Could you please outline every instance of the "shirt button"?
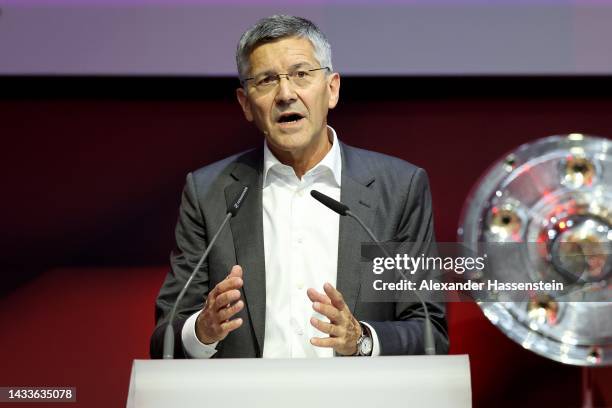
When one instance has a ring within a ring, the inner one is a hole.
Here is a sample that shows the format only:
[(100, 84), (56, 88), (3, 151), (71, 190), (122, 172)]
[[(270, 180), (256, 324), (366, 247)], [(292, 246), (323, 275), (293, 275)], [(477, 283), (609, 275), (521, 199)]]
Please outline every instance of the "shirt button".
[(303, 286), (303, 282), (298, 282), (296, 286), (298, 290), (299, 290), (303, 289), (304, 285)]
[(303, 334), (303, 332), (302, 328), (296, 328), (296, 334), (300, 336), (304, 335)]
[(303, 197), (304, 195), (304, 190), (302, 189), (297, 191), (297, 195), (300, 197)]
[(303, 243), (303, 239), (302, 237), (298, 237), (297, 240), (298, 243), (301, 244)]

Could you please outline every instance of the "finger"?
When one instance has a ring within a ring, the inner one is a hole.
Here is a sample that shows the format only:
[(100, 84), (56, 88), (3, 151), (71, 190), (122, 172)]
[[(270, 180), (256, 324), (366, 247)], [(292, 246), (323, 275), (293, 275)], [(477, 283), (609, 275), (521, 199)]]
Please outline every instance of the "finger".
[(238, 277), (231, 277), (224, 280), (217, 284), (213, 290), (213, 295), (215, 298), (219, 296), (223, 293), (235, 289), (240, 289), (243, 284), (242, 278)]
[(230, 319), (230, 318), (241, 310), (242, 310), (244, 306), (244, 303), (241, 299), (230, 307), (222, 308), (217, 314), (217, 321), (220, 322), (224, 322)]
[(332, 337), (342, 337), (345, 332), (343, 328), (339, 326), (331, 324), (332, 323), (325, 322), (313, 317), (310, 320), (311, 325), (315, 327), (318, 330), (324, 333), (328, 334)]
[(204, 302), (202, 309), (204, 311), (209, 309), (214, 308), (216, 294), (215, 296), (216, 291), (214, 290), (217, 288), (213, 288), (213, 290), (209, 291), (208, 295), (205, 297)]
[(231, 332), (231, 331), (235, 330), (241, 326), (243, 322), (242, 318), (237, 318), (223, 323), (220, 325), (221, 329), (227, 333)]
[[(239, 278), (241, 283), (242, 277), (242, 269), (240, 265), (235, 265), (231, 268), (230, 272), (223, 281), (216, 285), (210, 293), (210, 297), (216, 297), (228, 289), (227, 282), (233, 279), (234, 285), (238, 281), (234, 278)], [(229, 287), (229, 290), (234, 289), (233, 287)], [(219, 285), (224, 284), (221, 286)]]
[(342, 310), (346, 307), (346, 303), (344, 301), (342, 294), (329, 283), (324, 283), (324, 290), (326, 294), (330, 299), (333, 306), (335, 306), (338, 310)]
[(331, 304), (331, 301), (328, 296), (319, 292), (312, 288), (307, 289), (307, 294), (309, 298), (312, 302), (319, 302), (325, 304)]
[(228, 273), (228, 278), (235, 277), (242, 278), (243, 275), (243, 271), (241, 266), (239, 265), (234, 265), (231, 269), (229, 275)]
[(340, 346), (340, 342), (339, 342), (338, 338), (327, 337), (325, 338), (314, 337), (310, 339), (310, 343), (315, 346), (317, 347), (321, 347), (334, 348)]
[(341, 319), (341, 315), (339, 311), (333, 305), (329, 305), (323, 304), (319, 302), (313, 302), (313, 309), (318, 312), (327, 317), (333, 323), (339, 323)]
[(215, 299), (214, 307), (217, 311), (222, 308), (226, 307), (226, 306), (239, 300), (241, 296), (240, 291), (236, 289), (232, 289), (221, 294)]

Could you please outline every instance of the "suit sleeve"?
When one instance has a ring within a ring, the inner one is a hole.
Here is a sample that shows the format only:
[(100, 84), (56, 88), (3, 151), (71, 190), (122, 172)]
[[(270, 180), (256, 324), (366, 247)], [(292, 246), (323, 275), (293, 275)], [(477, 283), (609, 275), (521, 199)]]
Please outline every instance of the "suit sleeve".
[[(182, 196), (178, 219), (175, 231), (176, 247), (171, 253), (170, 258), (171, 267), (161, 288), (155, 304), (155, 312), (156, 326), (150, 340), (150, 354), (152, 358), (161, 358), (163, 354), (163, 340), (165, 327), (173, 304), (206, 248), (207, 242), (203, 215), (198, 204), (196, 188), (191, 172), (187, 177)], [(175, 345), (174, 358), (186, 358), (182, 342), (182, 330), (187, 318), (202, 308), (204, 298), (209, 292), (209, 282), (208, 263), (204, 262), (178, 307), (174, 322)]]
[[(398, 227), (396, 239), (402, 242), (410, 242), (409, 256), (418, 256), (422, 254), (436, 254), (436, 247), (431, 196), (427, 175), (425, 171), (419, 168), (413, 175), (406, 199), (403, 213)], [(381, 355), (401, 355), (424, 354), (424, 346), (423, 337), (425, 313), (420, 302), (396, 302), (395, 307), (395, 321), (367, 321), (375, 330), (380, 341)], [(439, 303), (427, 302), (435, 340), (436, 354), (444, 354), (448, 353), (449, 344), (444, 304)]]

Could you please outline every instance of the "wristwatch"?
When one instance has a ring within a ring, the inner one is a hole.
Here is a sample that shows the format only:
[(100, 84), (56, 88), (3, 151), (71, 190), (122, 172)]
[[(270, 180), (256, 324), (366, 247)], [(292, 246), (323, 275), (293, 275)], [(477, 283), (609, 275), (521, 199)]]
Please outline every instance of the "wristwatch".
[(373, 340), (370, 332), (367, 326), (360, 322), (361, 330), (362, 328), (362, 333), (360, 337), (357, 342), (357, 349), (356, 356), (371, 356), (373, 348)]

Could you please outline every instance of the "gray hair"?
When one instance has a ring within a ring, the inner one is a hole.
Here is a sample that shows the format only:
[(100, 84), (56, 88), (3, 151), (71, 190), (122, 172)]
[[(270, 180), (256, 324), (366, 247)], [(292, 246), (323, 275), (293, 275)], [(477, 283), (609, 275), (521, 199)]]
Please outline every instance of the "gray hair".
[(314, 49), (314, 53), (321, 67), (329, 67), (329, 72), (333, 72), (331, 57), (331, 47), (326, 37), (315, 24), (304, 18), (285, 15), (274, 15), (269, 17), (261, 19), (252, 27), (244, 33), (239, 40), (236, 52), (236, 61), (239, 77), (241, 81), (247, 77), (250, 69), (249, 61), (249, 57), (254, 48), (261, 44), (288, 37), (298, 37), (307, 38), (312, 44)]

